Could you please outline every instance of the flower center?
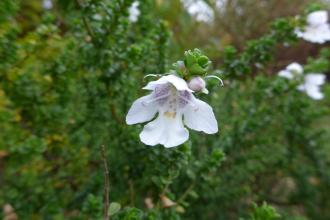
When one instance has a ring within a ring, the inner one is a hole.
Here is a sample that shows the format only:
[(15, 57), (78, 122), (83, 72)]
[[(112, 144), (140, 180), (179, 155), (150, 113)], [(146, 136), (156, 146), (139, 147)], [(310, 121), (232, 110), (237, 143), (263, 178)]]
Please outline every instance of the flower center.
[(173, 119), (177, 116), (177, 112), (179, 112), (188, 105), (195, 106), (191, 99), (191, 93), (187, 91), (178, 91), (173, 85), (169, 84), (164, 84), (166, 85), (160, 85), (155, 88), (152, 99), (144, 103), (144, 104), (148, 104), (156, 102), (160, 109), (160, 114), (164, 114), (163, 115), (168, 118)]
[(165, 117), (174, 119), (176, 115), (176, 112), (173, 112), (168, 111), (164, 112), (164, 115)]

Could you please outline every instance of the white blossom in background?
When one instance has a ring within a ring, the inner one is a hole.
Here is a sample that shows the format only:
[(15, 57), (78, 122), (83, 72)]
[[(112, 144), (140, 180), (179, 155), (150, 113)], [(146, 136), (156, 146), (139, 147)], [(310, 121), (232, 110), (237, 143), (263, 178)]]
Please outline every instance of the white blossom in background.
[(325, 83), (326, 77), (324, 74), (316, 73), (310, 73), (305, 75), (303, 84), (298, 86), (298, 90), (306, 92), (307, 95), (316, 100), (319, 100), (324, 98), (324, 95), (321, 90), (321, 86)]
[(285, 78), (290, 79), (292, 79), (298, 76), (298, 75), (302, 75), (303, 73), (303, 67), (298, 63), (295, 62), (287, 66), (285, 70), (281, 70), (278, 75)]
[(139, 3), (138, 1), (134, 1), (128, 10), (129, 14), (129, 20), (134, 23), (135, 22), (137, 21), (140, 14), (140, 11), (138, 7), (139, 7)]
[(296, 63), (292, 63), (284, 70), (280, 71), (278, 75), (282, 77), (286, 78), (290, 80), (301, 77), (303, 77), (303, 83), (299, 85), (298, 85), (297, 89), (300, 91), (306, 92), (307, 95), (313, 99), (318, 100), (323, 99), (324, 95), (321, 90), (321, 86), (325, 83), (326, 77), (324, 74), (318, 73), (309, 73), (305, 75), (303, 75), (303, 68), (300, 64)]
[(52, 0), (43, 0), (43, 3), (42, 4), (44, 9), (49, 10), (53, 8), (53, 5)]
[(325, 43), (325, 42), (330, 40), (330, 26), (328, 23), (328, 15), (327, 11), (318, 11), (310, 13), (307, 17), (307, 26), (302, 29), (304, 30), (296, 30), (297, 36), (304, 39), (304, 40), (309, 41), (313, 43), (321, 43), (319, 44)]
[(189, 136), (189, 132), (184, 126), (184, 125), (191, 129), (209, 134), (213, 134), (218, 132), (218, 124), (212, 109), (208, 104), (194, 97), (193, 92), (188, 86), (185, 80), (175, 75), (166, 75), (155, 81), (150, 82), (142, 89), (150, 90), (151, 94), (142, 97), (136, 100), (132, 105), (126, 117), (126, 123), (130, 125), (149, 121), (153, 119), (158, 112), (158, 117), (144, 126), (143, 130), (140, 134), (141, 141), (147, 145), (153, 146), (160, 144), (166, 147), (166, 148), (178, 146), (188, 140)]
[(197, 21), (208, 23), (212, 23), (214, 19), (214, 12), (212, 8), (206, 3), (202, 0), (181, 0), (182, 3), (184, 7), (190, 15), (194, 17)]
[(228, 2), (228, 0), (216, 0), (215, 5), (217, 10), (221, 12), (224, 12), (226, 8), (226, 6)]

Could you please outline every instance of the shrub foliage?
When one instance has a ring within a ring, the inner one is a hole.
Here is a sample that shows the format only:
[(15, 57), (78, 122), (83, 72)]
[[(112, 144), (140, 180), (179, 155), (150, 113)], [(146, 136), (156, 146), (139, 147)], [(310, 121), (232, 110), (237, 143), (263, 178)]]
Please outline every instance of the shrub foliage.
[[(296, 89), (297, 84), (267, 73), (268, 63), (273, 62), (276, 49), (281, 44), (297, 46), (294, 29), (303, 23), (303, 18), (280, 18), (271, 25), (269, 32), (259, 39), (247, 42), (245, 49), (240, 51), (231, 46), (226, 47), (222, 53), (223, 65), (214, 68), (225, 81), (225, 86), (220, 88), (211, 81), (207, 81), (212, 95), (200, 95), (213, 107), (220, 126), (220, 132), (212, 137), (192, 131), (189, 142), (176, 148), (166, 149), (160, 146), (149, 148), (139, 141), (140, 126), (126, 126), (124, 119), (129, 107), (134, 100), (142, 95), (141, 88), (146, 82), (144, 74), (162, 74), (169, 70), (172, 62), (170, 51), (171, 32), (166, 22), (160, 19), (155, 8), (158, 1), (140, 0), (141, 15), (136, 23), (129, 22), (128, 10), (133, 0), (96, 0), (56, 1), (53, 9), (48, 11), (41, 8), (40, 1), (1, 0), (0, 9), (0, 205), (10, 204), (20, 219), (102, 219), (104, 175), (100, 146), (105, 146), (110, 173), (110, 219), (224, 219), (270, 220), (275, 219), (330, 219), (330, 194), (329, 98), (319, 101), (312, 100)], [(315, 58), (309, 58), (304, 70), (323, 72), (329, 71), (329, 51), (325, 49)], [(330, 97), (330, 90), (325, 86), (326, 97)], [(0, 215), (6, 215), (4, 210)]]

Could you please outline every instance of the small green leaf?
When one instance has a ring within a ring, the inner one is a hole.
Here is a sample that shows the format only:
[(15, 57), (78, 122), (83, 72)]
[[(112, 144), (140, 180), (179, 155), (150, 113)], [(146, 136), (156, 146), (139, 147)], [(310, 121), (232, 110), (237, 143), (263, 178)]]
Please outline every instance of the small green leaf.
[(196, 63), (195, 64), (188, 68), (190, 74), (195, 75), (200, 75), (205, 73), (206, 71), (205, 69), (200, 66)]
[(121, 209), (121, 205), (119, 203), (113, 202), (109, 205), (109, 209), (108, 212), (110, 216), (114, 215), (115, 214)]
[(189, 67), (197, 62), (195, 55), (189, 50), (190, 51), (186, 51), (185, 54), (185, 60), (184, 60), (186, 67)]
[(200, 56), (198, 59), (198, 64), (203, 67), (204, 67), (204, 68), (208, 66), (210, 62), (208, 57), (206, 56)]

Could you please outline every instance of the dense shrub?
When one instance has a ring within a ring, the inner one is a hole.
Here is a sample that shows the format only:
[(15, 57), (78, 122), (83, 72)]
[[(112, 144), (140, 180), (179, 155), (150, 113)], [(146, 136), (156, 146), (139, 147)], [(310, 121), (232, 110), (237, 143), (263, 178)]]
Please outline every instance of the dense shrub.
[[(330, 173), (329, 118), (330, 90), (328, 85), (324, 86), (325, 98), (320, 101), (311, 100), (306, 94), (296, 90), (297, 82), (284, 79), (272, 74), (267, 74), (279, 45), (296, 47), (298, 40), (294, 32), (295, 28), (304, 24), (304, 11), (301, 17), (280, 18), (273, 22), (266, 33), (258, 39), (246, 42), (244, 49), (226, 46), (221, 53), (222, 65), (209, 70), (225, 80), (225, 85), (219, 88), (213, 80), (208, 81), (210, 95), (197, 95), (213, 107), (220, 126), (220, 132), (212, 136), (190, 131), (190, 140), (177, 148), (166, 149), (161, 146), (147, 147), (139, 141), (140, 125), (128, 126), (125, 122), (125, 116), (133, 101), (143, 94), (141, 87), (147, 83), (146, 74), (163, 74), (172, 68), (173, 57), (183, 57), (183, 50), (178, 54), (168, 53), (178, 50), (171, 42), (171, 30), (167, 22), (159, 18), (156, 6), (160, 2), (151, 0), (140, 0), (141, 15), (136, 23), (128, 21), (128, 10), (133, 0), (96, 0), (56, 1), (52, 10), (43, 10), (39, 1), (1, 0), (0, 8), (0, 205), (10, 204), (20, 219), (101, 219), (103, 210), (104, 170), (100, 147), (105, 146), (110, 176), (110, 209), (111, 219), (247, 219), (255, 220), (280, 219), (330, 219)], [(304, 69), (309, 72), (329, 72), (329, 50), (323, 49), (318, 55), (307, 60)], [(0, 215), (4, 218), (7, 213), (5, 209)]]

